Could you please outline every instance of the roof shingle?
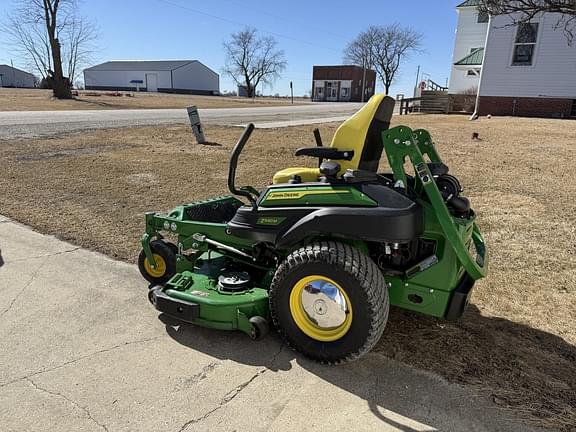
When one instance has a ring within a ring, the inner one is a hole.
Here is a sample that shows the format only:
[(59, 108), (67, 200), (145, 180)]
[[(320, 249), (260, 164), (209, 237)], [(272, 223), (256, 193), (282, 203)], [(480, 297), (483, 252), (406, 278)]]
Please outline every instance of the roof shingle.
[(460, 60), (454, 63), (454, 65), (463, 66), (479, 66), (483, 64), (484, 48), (481, 48), (474, 51)]
[(458, 5), (457, 8), (464, 7), (478, 6), (483, 2), (480, 0), (466, 0)]

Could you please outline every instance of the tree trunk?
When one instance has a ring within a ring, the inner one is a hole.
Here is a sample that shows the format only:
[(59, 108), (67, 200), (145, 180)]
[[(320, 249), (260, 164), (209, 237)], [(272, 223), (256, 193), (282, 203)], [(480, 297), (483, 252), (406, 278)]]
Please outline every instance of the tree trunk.
[(391, 85), (391, 84), (384, 83), (386, 84), (384, 84), (385, 88), (385, 94), (389, 96), (389, 92)]
[(62, 62), (61, 55), (61, 49), (59, 41), (57, 38), (50, 38), (53, 60), (54, 67), (53, 86), (53, 94), (55, 98), (62, 99), (71, 99), (72, 97), (71, 88), (69, 80), (63, 76)]

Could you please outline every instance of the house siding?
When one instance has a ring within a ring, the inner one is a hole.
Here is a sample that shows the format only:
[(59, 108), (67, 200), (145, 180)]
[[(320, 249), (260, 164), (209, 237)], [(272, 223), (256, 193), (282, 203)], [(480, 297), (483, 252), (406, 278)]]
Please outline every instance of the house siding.
[(491, 97), (534, 98), (544, 98), (550, 100), (554, 98), (576, 100), (576, 45), (570, 46), (563, 32), (559, 29), (553, 29), (559, 18), (558, 14), (547, 13), (538, 17), (533, 22), (539, 22), (539, 32), (532, 66), (511, 66), (516, 27), (511, 25), (510, 17), (504, 16), (492, 17), (490, 33), (485, 51), (482, 82), (479, 90), (481, 98)]
[(476, 7), (464, 7), (458, 9), (458, 21), (455, 40), (449, 88), (449, 93), (456, 94), (478, 86), (479, 82), (479, 76), (473, 77), (466, 75), (469, 68), (454, 66), (455, 63), (470, 54), (470, 48), (480, 48), (485, 46), (488, 27), (488, 23), (477, 23), (478, 12)]

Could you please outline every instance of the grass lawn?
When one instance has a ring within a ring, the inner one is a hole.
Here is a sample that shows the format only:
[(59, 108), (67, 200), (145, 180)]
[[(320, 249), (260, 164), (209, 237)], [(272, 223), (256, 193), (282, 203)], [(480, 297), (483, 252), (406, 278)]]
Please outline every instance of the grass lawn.
[[(79, 96), (69, 100), (60, 100), (52, 98), (52, 90), (0, 88), (0, 111), (39, 111), (62, 110), (125, 109), (168, 108), (184, 108), (188, 106), (195, 105), (200, 108), (223, 108), (290, 105), (290, 98), (258, 98), (254, 101), (245, 98), (154, 93), (131, 93), (132, 97), (126, 96), (127, 92), (121, 92), (122, 96), (113, 96), (114, 92), (90, 91), (80, 91)], [(295, 104), (301, 105), (311, 102), (301, 98), (295, 98)]]
[[(394, 118), (394, 122), (430, 129), (450, 172), (459, 177), (477, 212), (492, 257), (489, 277), (479, 282), (470, 307), (460, 322), (447, 322), (393, 309), (385, 334), (375, 349), (390, 357), (416, 367), (437, 373), (454, 382), (470, 385), (492, 396), (495, 403), (533, 424), (569, 431), (576, 425), (576, 229), (574, 159), (576, 144), (576, 122), (544, 119), (497, 118), (469, 122), (465, 117), (416, 115)], [(105, 130), (49, 138), (0, 141), (0, 213), (45, 232), (129, 262), (135, 262), (146, 210), (167, 210), (180, 203), (226, 193), (228, 156), (242, 129), (208, 126), (205, 134), (215, 145), (196, 146), (186, 125)], [(314, 160), (293, 157), (295, 148), (314, 145), (312, 126), (255, 131), (240, 160), (238, 184), (267, 185), (276, 170), (289, 166), (314, 166)], [(325, 142), (333, 135), (336, 125), (324, 125), (320, 128)], [(472, 132), (479, 132), (481, 141), (471, 141)]]

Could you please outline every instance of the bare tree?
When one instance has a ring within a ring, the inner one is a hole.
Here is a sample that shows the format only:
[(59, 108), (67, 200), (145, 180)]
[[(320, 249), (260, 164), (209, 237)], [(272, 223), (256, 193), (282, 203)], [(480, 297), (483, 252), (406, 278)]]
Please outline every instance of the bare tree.
[(367, 30), (361, 33), (344, 48), (344, 62), (363, 67), (362, 92), (362, 97), (361, 101), (364, 102), (366, 90), (365, 91), (366, 81), (366, 70), (374, 67), (374, 48), (379, 32), (379, 28), (375, 26), (370, 26)]
[(94, 25), (79, 15), (76, 0), (17, 0), (15, 10), (7, 16), (1, 27), (4, 32), (10, 36), (10, 41), (14, 51), (29, 63), (52, 87), (54, 96), (58, 98), (72, 98), (71, 85), (77, 74), (78, 69), (88, 61), (94, 49), (93, 44), (97, 37), (97, 30)]
[(245, 87), (248, 97), (253, 97), (255, 94), (255, 90), (259, 84), (270, 84), (279, 77), (281, 72), (285, 70), (287, 63), (284, 57), (284, 51), (276, 49), (277, 43), (275, 39), (271, 37), (259, 37), (256, 29), (248, 27), (241, 31), (232, 34), (231, 39), (223, 43), (226, 56), (226, 62), (223, 70), (227, 74), (235, 81), (237, 85)]
[(374, 67), (385, 89), (385, 93), (389, 93), (391, 87), (404, 60), (414, 53), (419, 51), (422, 44), (423, 35), (409, 28), (402, 27), (398, 24), (383, 26), (372, 26), (357, 36), (346, 48), (344, 52), (345, 59), (363, 67)]
[(515, 25), (516, 24), (529, 22), (541, 13), (557, 13), (561, 14), (556, 25), (557, 28), (562, 28), (570, 44), (576, 35), (576, 0), (483, 0), (479, 6), (479, 10), (494, 15), (509, 15)]
[(70, 82), (74, 84), (78, 77), (78, 73), (81, 68), (90, 64), (93, 55), (96, 50), (95, 43), (98, 37), (98, 30), (94, 24), (81, 17), (75, 15), (63, 31), (65, 38), (63, 44), (63, 57)]

